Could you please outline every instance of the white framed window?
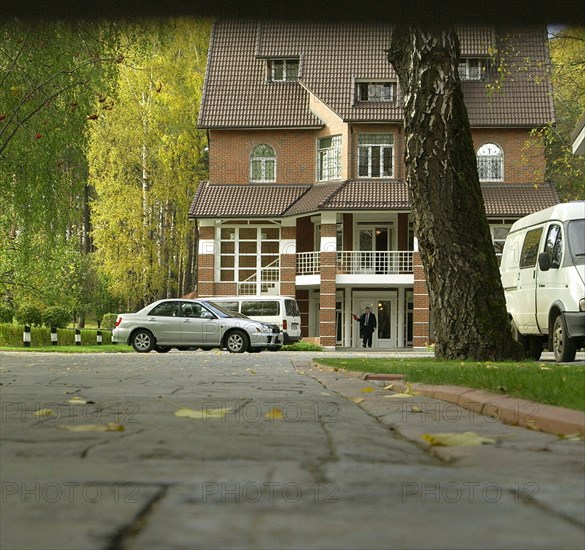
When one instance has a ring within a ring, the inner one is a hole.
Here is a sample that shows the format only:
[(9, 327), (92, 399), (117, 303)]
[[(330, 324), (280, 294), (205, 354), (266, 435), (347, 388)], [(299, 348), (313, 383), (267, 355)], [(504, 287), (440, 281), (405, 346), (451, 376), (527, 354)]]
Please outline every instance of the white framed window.
[(250, 157), (250, 182), (276, 182), (276, 157), (274, 148), (269, 145), (264, 144), (260, 144), (253, 147)]
[(267, 80), (271, 82), (292, 82), (298, 80), (299, 64), (299, 59), (270, 59), (267, 63)]
[(461, 58), (458, 69), (460, 80), (481, 80), (485, 79), (486, 74), (488, 67), (488, 60), (484, 58)]
[(357, 82), (357, 101), (362, 102), (390, 102), (395, 101), (396, 93), (396, 82)]
[(237, 284), (238, 293), (251, 294), (264, 294), (280, 280), (280, 271), (279, 267), (280, 257), (280, 227), (275, 225), (267, 226), (250, 226), (224, 226), (219, 229), (220, 254), (216, 259), (216, 267), (219, 271), (219, 282), (233, 282)]
[(317, 163), (318, 171), (317, 177), (318, 181), (327, 181), (340, 179), (342, 171), (342, 139), (340, 135), (336, 135), (318, 139)]
[(481, 145), (477, 151), (477, 160), (478, 172), (480, 181), (489, 182), (489, 181), (496, 182), (503, 181), (504, 174), (503, 157), (503, 151), (499, 146), (493, 143), (486, 143)]
[(363, 178), (393, 177), (394, 138), (393, 134), (364, 134), (360, 133), (358, 136), (358, 177)]

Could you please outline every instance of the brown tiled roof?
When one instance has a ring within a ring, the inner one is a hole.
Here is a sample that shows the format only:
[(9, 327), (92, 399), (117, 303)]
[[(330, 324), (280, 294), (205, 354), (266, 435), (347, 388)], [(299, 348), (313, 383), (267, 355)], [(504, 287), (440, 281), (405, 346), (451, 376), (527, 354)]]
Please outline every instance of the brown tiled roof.
[[(299, 216), (326, 210), (410, 210), (410, 204), (407, 184), (399, 180), (384, 180), (350, 180), (333, 183), (309, 185), (255, 185), (211, 184), (204, 182), (200, 185), (191, 207), (189, 216), (193, 218), (216, 218), (239, 217), (250, 218)], [(513, 217), (520, 217), (556, 204), (561, 202), (555, 187), (552, 183), (532, 184), (506, 184), (486, 183), (481, 186), (488, 217), (506, 216)]]
[(482, 184), (482, 189), (487, 217), (501, 216), (520, 217), (549, 207), (561, 202), (555, 186), (551, 183), (529, 184), (492, 184)]
[(287, 209), (309, 189), (311, 185), (296, 185), (214, 184), (207, 182), (202, 182), (199, 186), (190, 208), (189, 217), (196, 218), (241, 217), (278, 217), (283, 215)]
[(308, 110), (309, 94), (298, 82), (280, 83), (267, 83), (265, 76), (265, 61), (256, 57), (255, 49), (258, 23), (254, 21), (220, 21), (215, 24), (211, 35), (201, 107), (198, 123), (200, 127), (228, 128), (249, 127), (267, 128), (274, 127), (320, 127), (324, 124)]
[[(199, 124), (202, 128), (320, 127), (323, 123), (309, 111), (309, 91), (346, 121), (403, 121), (401, 103), (355, 103), (354, 91), (356, 79), (396, 79), (396, 74), (385, 53), (390, 41), (392, 25), (368, 23), (330, 23), (279, 21), (220, 21), (215, 24), (211, 40)], [(506, 75), (501, 91), (489, 93), (484, 82), (465, 82), (463, 89), (472, 126), (532, 126), (547, 123), (554, 118), (549, 81), (545, 74), (548, 58), (546, 43), (546, 29), (513, 29), (495, 32), (494, 28), (465, 26), (458, 29), (463, 56), (488, 56), (492, 49), (504, 54)], [(300, 61), (299, 83), (267, 83), (265, 75), (265, 59), (272, 57), (298, 57)], [(526, 59), (537, 59), (538, 63), (527, 64)]]

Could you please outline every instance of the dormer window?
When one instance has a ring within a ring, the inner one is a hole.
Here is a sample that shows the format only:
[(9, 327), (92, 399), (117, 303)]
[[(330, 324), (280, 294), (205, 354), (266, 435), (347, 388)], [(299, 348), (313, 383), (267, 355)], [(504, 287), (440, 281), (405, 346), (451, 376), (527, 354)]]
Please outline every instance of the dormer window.
[(267, 71), (267, 80), (270, 82), (289, 82), (298, 80), (299, 63), (299, 59), (273, 59), (268, 60)]
[(482, 58), (461, 58), (459, 65), (459, 76), (461, 80), (484, 80), (488, 69), (488, 59)]
[(396, 84), (395, 82), (359, 82), (357, 85), (357, 100), (360, 102), (391, 102), (395, 100)]

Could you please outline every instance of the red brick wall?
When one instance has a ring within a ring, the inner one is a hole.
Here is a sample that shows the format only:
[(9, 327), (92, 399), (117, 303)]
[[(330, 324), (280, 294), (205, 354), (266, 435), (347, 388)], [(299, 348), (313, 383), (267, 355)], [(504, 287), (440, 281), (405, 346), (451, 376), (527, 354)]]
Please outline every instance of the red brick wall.
[[(490, 142), (498, 145), (502, 148), (504, 155), (504, 183), (528, 183), (544, 181), (545, 167), (544, 149), (541, 140), (531, 137), (528, 129), (499, 129), (472, 129), (472, 135), (476, 151), (482, 144)], [(522, 159), (527, 156), (528, 162)]]
[(209, 135), (210, 148), (209, 165), (209, 180), (214, 183), (231, 183), (240, 184), (249, 182), (249, 162), (250, 154), (254, 146), (264, 143), (274, 147), (277, 159), (276, 182), (285, 184), (314, 183), (315, 177), (316, 141), (317, 131), (307, 130), (210, 130)]

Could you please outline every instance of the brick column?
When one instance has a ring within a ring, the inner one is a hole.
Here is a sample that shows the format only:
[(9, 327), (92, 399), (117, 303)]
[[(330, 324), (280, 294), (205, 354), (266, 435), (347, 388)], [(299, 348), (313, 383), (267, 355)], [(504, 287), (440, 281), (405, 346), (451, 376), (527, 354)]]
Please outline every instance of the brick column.
[(319, 328), (320, 340), (320, 344), (326, 349), (335, 349), (336, 339), (335, 323), (336, 319), (336, 275), (337, 253), (336, 244), (337, 238), (336, 213), (324, 212), (321, 216), (320, 273), (320, 324)]
[(414, 287), (413, 290), (413, 349), (424, 349), (431, 343), (429, 338), (430, 324), (430, 302), (425, 275), (419, 252), (415, 250), (413, 254)]
[(198, 260), (197, 284), (198, 294), (199, 297), (208, 297), (214, 295), (214, 261), (216, 249), (215, 236), (215, 225), (214, 220), (199, 220), (199, 237)]
[(295, 297), (296, 287), (295, 283), (296, 273), (296, 220), (290, 220), (286, 219), (282, 221), (281, 229), (280, 248), (280, 295)]

